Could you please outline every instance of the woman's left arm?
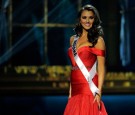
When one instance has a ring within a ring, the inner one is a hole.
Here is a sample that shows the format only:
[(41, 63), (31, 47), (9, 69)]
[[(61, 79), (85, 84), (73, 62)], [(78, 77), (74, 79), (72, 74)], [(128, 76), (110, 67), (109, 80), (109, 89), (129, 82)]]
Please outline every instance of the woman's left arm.
[[(98, 79), (98, 84), (99, 94), (101, 97), (102, 91), (102, 89), (105, 75), (106, 68), (105, 67), (105, 56), (97, 56), (98, 65), (97, 65)], [(95, 47), (98, 49), (103, 50), (105, 50), (105, 45), (104, 41), (102, 37), (99, 37), (98, 41)]]
[(105, 69), (106, 71), (105, 66), (105, 57), (99, 56), (97, 57), (98, 63), (98, 68), (97, 66), (98, 71), (97, 69), (98, 73), (98, 84), (99, 94), (101, 97), (102, 92), (102, 89), (105, 75)]
[[(97, 101), (99, 109), (101, 108), (100, 105), (101, 107), (100, 103), (101, 99), (102, 91), (103, 84), (105, 75), (105, 57), (103, 56), (97, 56), (97, 62), (98, 60), (97, 64), (98, 62), (97, 66), (98, 80), (98, 85), (99, 93), (96, 94), (94, 100), (94, 102)], [(105, 45), (104, 41), (102, 37), (99, 37), (96, 46), (95, 44), (95, 48), (102, 50), (106, 51), (105, 50)]]

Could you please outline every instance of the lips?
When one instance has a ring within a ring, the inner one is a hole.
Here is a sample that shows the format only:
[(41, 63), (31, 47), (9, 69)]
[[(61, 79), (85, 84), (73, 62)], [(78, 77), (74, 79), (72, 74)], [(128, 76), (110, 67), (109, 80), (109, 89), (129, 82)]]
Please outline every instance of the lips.
[(90, 23), (86, 23), (85, 26), (89, 27), (90, 25)]

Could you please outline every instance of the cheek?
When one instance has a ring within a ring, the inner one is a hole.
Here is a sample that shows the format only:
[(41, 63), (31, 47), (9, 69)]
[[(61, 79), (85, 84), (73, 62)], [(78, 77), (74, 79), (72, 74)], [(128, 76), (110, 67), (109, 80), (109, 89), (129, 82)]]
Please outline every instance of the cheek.
[(86, 20), (80, 20), (81, 25), (82, 24), (86, 23)]
[(90, 20), (90, 23), (93, 24), (94, 22), (94, 20)]
[(94, 22), (94, 20), (91, 20), (92, 25)]

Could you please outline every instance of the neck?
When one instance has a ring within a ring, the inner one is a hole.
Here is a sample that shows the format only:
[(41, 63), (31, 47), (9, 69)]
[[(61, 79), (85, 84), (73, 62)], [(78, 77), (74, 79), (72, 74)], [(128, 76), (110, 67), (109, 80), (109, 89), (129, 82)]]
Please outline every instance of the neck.
[(86, 31), (88, 30), (83, 29), (83, 31), (81, 37), (87, 37), (88, 32)]

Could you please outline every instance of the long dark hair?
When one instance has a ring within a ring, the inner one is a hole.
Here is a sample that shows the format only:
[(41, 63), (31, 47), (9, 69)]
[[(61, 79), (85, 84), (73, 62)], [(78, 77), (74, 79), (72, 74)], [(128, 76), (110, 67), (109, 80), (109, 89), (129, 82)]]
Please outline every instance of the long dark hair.
[(88, 37), (87, 35), (88, 38), (88, 41), (93, 44), (92, 45), (91, 47), (94, 47), (96, 44), (99, 36), (103, 36), (102, 37), (104, 36), (103, 30), (101, 26), (101, 22), (99, 14), (97, 10), (94, 6), (90, 5), (84, 5), (86, 6), (82, 7), (78, 14), (78, 23), (75, 27), (74, 30), (77, 36), (81, 36), (82, 34), (82, 25), (80, 23), (80, 19), (81, 15), (84, 10), (92, 11), (94, 14), (94, 22), (92, 26), (88, 31), (87, 29), (88, 33)]

